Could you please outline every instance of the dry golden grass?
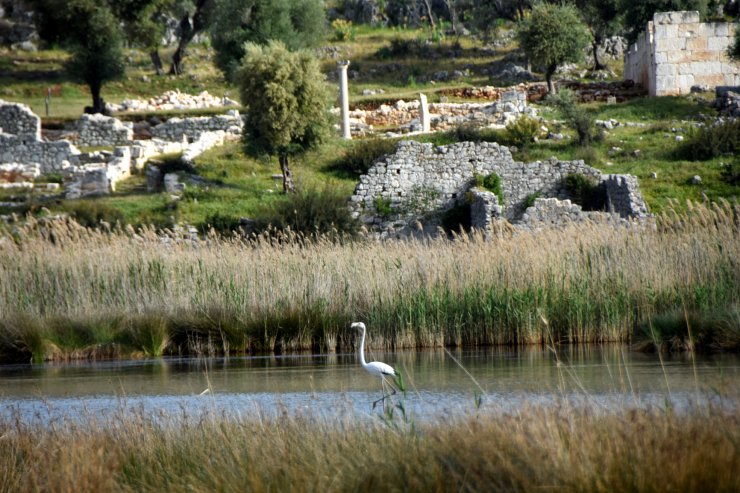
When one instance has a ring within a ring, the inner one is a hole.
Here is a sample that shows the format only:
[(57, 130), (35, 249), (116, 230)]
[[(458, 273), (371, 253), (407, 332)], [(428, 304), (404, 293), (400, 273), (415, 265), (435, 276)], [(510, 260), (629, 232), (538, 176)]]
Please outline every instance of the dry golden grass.
[(503, 234), (489, 242), (477, 236), (423, 241), (333, 243), (325, 240), (211, 237), (198, 241), (148, 231), (93, 231), (69, 222), (32, 222), (0, 240), (0, 347), (24, 347), (33, 354), (48, 352), (49, 343), (63, 352), (92, 346), (102, 347), (114, 340), (155, 356), (167, 350), (220, 352), (321, 347), (329, 349), (354, 342), (345, 329), (351, 321), (364, 320), (370, 325), (369, 347), (400, 347), (515, 343), (629, 341), (636, 323), (668, 310), (701, 311), (736, 306), (740, 300), (740, 242), (738, 238), (739, 205), (726, 203), (692, 206), (687, 214), (661, 216), (656, 227), (615, 228), (594, 223), (534, 233)]
[(551, 407), (526, 406), (514, 413), (462, 418), (445, 423), (410, 425), (399, 423), (390, 426), (379, 421), (356, 424), (349, 415), (338, 415), (333, 421), (293, 416), (235, 421), (219, 417), (188, 424), (157, 425), (144, 416), (128, 416), (106, 423), (93, 421), (84, 425), (58, 424), (53, 426), (29, 425), (8, 421), (0, 422), (0, 492), (52, 491), (56, 492), (153, 491), (183, 492), (216, 491), (577, 491), (601, 492), (626, 491), (736, 492), (740, 487), (740, 424), (737, 412), (701, 407), (682, 412), (633, 410), (599, 411), (573, 407), (564, 403)]

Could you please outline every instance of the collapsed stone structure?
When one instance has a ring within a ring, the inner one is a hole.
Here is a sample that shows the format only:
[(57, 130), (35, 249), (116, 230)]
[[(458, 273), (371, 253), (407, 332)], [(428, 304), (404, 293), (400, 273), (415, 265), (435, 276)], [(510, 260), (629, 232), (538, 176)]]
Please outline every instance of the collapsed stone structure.
[[(377, 160), (366, 174), (362, 176), (351, 199), (354, 214), (381, 237), (402, 237), (423, 234), (436, 234), (438, 227), (442, 225), (445, 213), (459, 207), (469, 207), (470, 226), (487, 231), (494, 221), (504, 219), (514, 224), (529, 226), (539, 222), (554, 224), (596, 216), (617, 222), (648, 217), (648, 212), (639, 190), (636, 177), (628, 175), (605, 175), (581, 161), (560, 161), (554, 158), (544, 162), (522, 163), (514, 160), (508, 148), (494, 143), (478, 143), (466, 142), (445, 146), (437, 146), (402, 140), (398, 145), (395, 153)], [(580, 174), (592, 178), (604, 192), (607, 212), (588, 212), (571, 203), (563, 202), (572, 199), (565, 185), (565, 178), (571, 174)], [(503, 203), (492, 193), (475, 187), (476, 177), (483, 177), (495, 173), (501, 178)], [(527, 208), (526, 203), (536, 197), (533, 208)]]
[[(524, 114), (535, 115), (535, 110), (527, 105), (527, 92), (522, 90), (496, 91), (494, 101), (487, 103), (432, 103), (428, 105), (430, 125), (430, 130), (437, 131), (449, 129), (461, 124), (474, 122), (479, 125), (504, 125)], [(422, 131), (421, 101), (409, 101), (399, 100), (393, 104), (382, 104), (373, 109), (356, 109), (349, 112), (350, 125), (353, 135), (368, 135), (376, 132), (376, 127), (392, 128), (392, 132), (401, 134)]]
[[(60, 173), (64, 181), (63, 192), (66, 198), (77, 198), (108, 193), (115, 190), (118, 182), (130, 176), (132, 172), (142, 169), (148, 160), (162, 154), (181, 153), (183, 162), (192, 163), (195, 157), (209, 148), (222, 144), (226, 140), (239, 138), (244, 121), (237, 111), (231, 111), (226, 115), (185, 119), (178, 119), (155, 126), (152, 131), (157, 137), (145, 140), (133, 140), (133, 126), (114, 118), (101, 115), (83, 115), (76, 124), (75, 144), (65, 139), (50, 142), (42, 138), (40, 119), (25, 105), (0, 101), (0, 187), (34, 187), (33, 180), (47, 173)], [(113, 147), (111, 151), (82, 152), (78, 146)]]
[(654, 13), (653, 19), (629, 50), (625, 56), (624, 75), (625, 80), (632, 80), (648, 89), (650, 95), (656, 96), (688, 94), (694, 86), (706, 89), (711, 89), (720, 86), (731, 86), (740, 85), (740, 64), (730, 60), (727, 55), (727, 49), (733, 39), (735, 27), (732, 23), (720, 22), (699, 23), (699, 13), (695, 11)]

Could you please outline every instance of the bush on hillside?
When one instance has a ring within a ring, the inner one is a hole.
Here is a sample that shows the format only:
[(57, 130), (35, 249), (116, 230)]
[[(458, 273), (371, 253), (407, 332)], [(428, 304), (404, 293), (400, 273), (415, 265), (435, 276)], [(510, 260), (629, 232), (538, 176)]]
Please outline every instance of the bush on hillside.
[(566, 176), (564, 180), (564, 184), (573, 202), (581, 206), (584, 211), (597, 211), (604, 210), (606, 206), (606, 194), (603, 186), (597, 184), (595, 178), (576, 173), (573, 173)]
[(740, 154), (740, 119), (728, 119), (717, 124), (709, 126), (702, 127), (690, 134), (688, 137), (678, 149), (678, 157), (691, 160), (705, 160), (726, 155), (735, 155)]
[(348, 149), (344, 157), (329, 166), (330, 170), (356, 177), (366, 174), (375, 160), (383, 156), (395, 153), (397, 142), (394, 140), (375, 138), (374, 139), (360, 140), (353, 143), (352, 147)]

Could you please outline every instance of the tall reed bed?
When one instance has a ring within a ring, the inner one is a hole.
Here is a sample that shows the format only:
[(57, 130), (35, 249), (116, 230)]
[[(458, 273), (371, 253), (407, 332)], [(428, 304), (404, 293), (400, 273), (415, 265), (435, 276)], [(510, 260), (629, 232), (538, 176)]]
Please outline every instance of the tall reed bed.
[(373, 421), (358, 425), (349, 414), (330, 419), (286, 415), (237, 421), (219, 417), (164, 426), (143, 415), (132, 416), (81, 425), (58, 423), (50, 427), (0, 419), (0, 492), (57, 491), (61, 492), (152, 491), (183, 492), (240, 491), (524, 491), (654, 492), (659, 491), (705, 492), (735, 492), (740, 490), (740, 419), (736, 412), (699, 408), (681, 412), (633, 410), (599, 411), (562, 405), (543, 408), (525, 405), (515, 413), (478, 416), (410, 426), (406, 423)]
[(364, 320), (368, 326), (371, 347), (400, 347), (614, 341), (629, 341), (637, 324), (664, 312), (699, 313), (737, 306), (740, 299), (740, 205), (726, 203), (692, 206), (685, 215), (665, 214), (654, 227), (617, 228), (600, 224), (573, 225), (563, 229), (502, 235), (486, 242), (479, 236), (399, 242), (342, 242), (294, 237), (224, 238), (213, 236), (196, 241), (146, 230), (95, 231), (67, 222), (30, 223), (0, 240), (0, 352), (21, 357), (105, 356), (133, 350), (154, 356), (166, 352), (228, 352), (253, 350), (330, 349), (354, 343), (354, 334), (345, 329), (351, 321)]

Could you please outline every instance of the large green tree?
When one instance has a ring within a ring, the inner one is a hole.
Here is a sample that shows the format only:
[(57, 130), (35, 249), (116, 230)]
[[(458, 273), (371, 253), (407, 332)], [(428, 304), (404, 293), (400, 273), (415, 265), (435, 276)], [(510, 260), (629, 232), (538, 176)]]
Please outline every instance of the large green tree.
[(216, 0), (210, 32), (213, 46), (216, 52), (216, 64), (229, 79), (233, 77), (245, 53), (245, 43), (265, 44), (273, 40), (280, 41), (291, 50), (304, 49), (315, 47), (324, 39), (326, 30), (325, 12), (322, 0)]
[(531, 15), (520, 22), (518, 33), (518, 38), (521, 46), (531, 62), (544, 67), (549, 93), (555, 93), (555, 87), (552, 79), (558, 67), (567, 62), (578, 62), (582, 59), (584, 50), (589, 45), (590, 37), (587, 27), (581, 19), (578, 11), (574, 6), (567, 4), (561, 4), (538, 3), (533, 7)]
[(306, 51), (291, 52), (282, 42), (272, 41), (265, 45), (247, 43), (241, 67), (236, 74), (242, 104), (246, 111), (244, 134), (245, 147), (248, 153), (258, 156), (262, 155), (277, 156), (283, 177), (284, 192), (294, 192), (295, 188), (289, 163), (290, 156), (301, 153), (320, 144), (328, 134), (331, 124), (328, 108), (329, 94), (323, 75), (315, 58)]
[(707, 0), (620, 0), (620, 10), (623, 14), (627, 38), (630, 43), (634, 42), (642, 31), (644, 31), (649, 21), (652, 21), (653, 15), (657, 12), (682, 11), (698, 11), (702, 15), (706, 14), (707, 6)]

